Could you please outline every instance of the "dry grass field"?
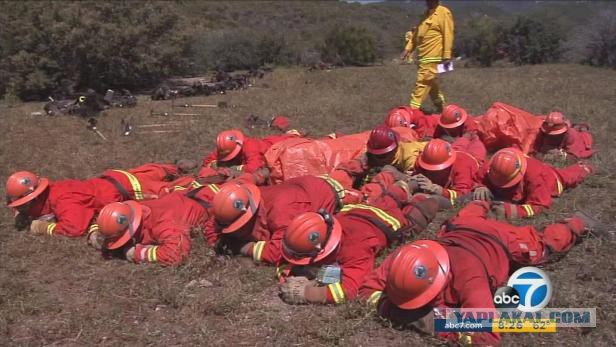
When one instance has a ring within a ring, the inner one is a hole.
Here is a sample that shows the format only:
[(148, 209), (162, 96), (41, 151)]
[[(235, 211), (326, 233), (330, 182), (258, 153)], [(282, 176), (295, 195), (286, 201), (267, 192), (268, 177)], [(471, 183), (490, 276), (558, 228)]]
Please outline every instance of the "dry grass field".
[[(30, 236), (27, 232), (15, 231), (9, 209), (0, 210), (0, 346), (185, 345), (327, 345), (378, 346), (439, 345), (439, 341), (412, 331), (394, 330), (356, 302), (334, 307), (288, 306), (278, 298), (273, 269), (234, 259), (224, 261), (213, 257), (200, 235), (194, 239), (190, 261), (181, 267), (138, 266), (118, 260), (106, 261), (86, 246), (85, 241)], [(107, 168), (125, 168), (152, 161), (161, 162), (185, 158), (199, 159), (211, 149), (217, 131), (242, 125), (248, 113), (267, 117), (278, 113), (290, 116), (293, 126), (307, 129), (314, 135), (365, 130), (382, 121), (388, 108), (406, 103), (415, 70), (412, 66), (387, 65), (375, 67), (309, 72), (299, 69), (277, 69), (250, 89), (217, 96), (184, 99), (177, 102), (210, 103), (224, 101), (237, 107), (203, 110), (203, 116), (150, 117), (150, 110), (170, 111), (170, 103), (140, 97), (137, 108), (107, 110), (99, 119), (99, 128), (110, 140), (106, 142), (95, 136), (78, 118), (29, 116), (43, 107), (40, 102), (0, 108), (0, 176), (2, 183), (13, 170), (31, 170), (53, 179), (93, 177)], [(591, 160), (599, 169), (586, 183), (562, 195), (548, 215), (532, 221), (538, 227), (567, 216), (579, 206), (605, 221), (616, 224), (616, 154), (614, 136), (616, 132), (616, 71), (573, 65), (546, 65), (483, 69), (461, 68), (442, 80), (449, 102), (465, 106), (472, 114), (481, 114), (495, 101), (506, 102), (540, 114), (557, 108), (577, 122), (590, 123), (599, 153)], [(551, 307), (597, 307), (597, 329), (563, 329), (554, 334), (520, 334), (504, 336), (505, 346), (533, 345), (604, 346), (616, 345), (616, 257), (613, 242), (589, 237), (558, 262), (544, 266), (555, 286)], [(121, 118), (132, 118), (135, 125), (182, 121), (176, 133), (145, 133), (141, 127), (134, 136), (122, 137), (120, 129)], [(421, 237), (431, 237), (435, 224)], [(249, 133), (263, 136), (263, 129)]]

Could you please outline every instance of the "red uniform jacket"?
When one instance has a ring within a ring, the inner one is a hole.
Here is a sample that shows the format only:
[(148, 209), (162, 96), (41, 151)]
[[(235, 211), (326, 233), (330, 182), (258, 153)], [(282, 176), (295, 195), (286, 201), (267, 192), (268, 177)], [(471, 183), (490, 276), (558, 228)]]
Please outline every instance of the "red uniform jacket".
[(412, 128), (418, 133), (420, 139), (428, 137), (434, 137), (437, 128), (440, 120), (440, 115), (427, 115), (422, 117), (422, 116), (416, 117), (411, 121), (416, 126)]
[[(366, 275), (373, 269), (375, 260), (382, 250), (395, 242), (404, 239), (402, 228), (408, 224), (405, 213), (398, 205), (396, 201), (389, 196), (385, 196), (375, 200), (371, 205), (347, 205), (336, 215), (336, 219), (340, 222), (343, 230), (339, 246), (332, 254), (321, 261), (309, 266), (319, 266), (331, 264), (338, 264), (341, 268), (342, 277), (340, 282), (327, 285), (327, 303), (338, 303), (356, 298)], [(299, 267), (284, 265), (279, 270), (279, 276), (293, 275)], [(389, 237), (382, 228), (384, 225), (389, 229)], [(404, 210), (414, 207), (407, 205)]]
[[(281, 259), (280, 244), (285, 231), (293, 219), (301, 213), (323, 209), (331, 214), (340, 207), (339, 198), (336, 194), (333, 187), (324, 179), (314, 176), (304, 176), (288, 180), (278, 185), (261, 187), (261, 202), (257, 212), (256, 219), (250, 230), (236, 232), (225, 237), (225, 241), (242, 243), (255, 242), (252, 251), (253, 259), (258, 262), (263, 262), (276, 265)], [(214, 246), (223, 235), (216, 228), (214, 219), (210, 218), (204, 229), (204, 235), (209, 245)]]
[(534, 151), (537, 152), (544, 153), (552, 149), (562, 149), (568, 154), (578, 158), (590, 158), (594, 152), (592, 148), (593, 143), (591, 134), (587, 131), (581, 131), (571, 127), (564, 134), (558, 135), (547, 135), (542, 132), (539, 133), (534, 144)]
[[(476, 121), (473, 117), (469, 116), (462, 126), (462, 132), (460, 136), (468, 132), (475, 132), (475, 134), (478, 130), (477, 122)], [(436, 129), (434, 133), (434, 138), (440, 138), (447, 134), (447, 132), (439, 125)]]
[(203, 224), (209, 218), (209, 205), (217, 189), (215, 185), (201, 187), (197, 190), (186, 192), (174, 192), (160, 199), (141, 202), (144, 212), (141, 224), (134, 237), (135, 241), (135, 256), (134, 261), (138, 263), (147, 262), (151, 263), (158, 262), (164, 265), (178, 265), (189, 255), (191, 238), (190, 237), (190, 229)]
[(534, 158), (528, 157), (527, 160), (528, 163), (526, 172), (521, 182), (509, 188), (502, 188), (492, 185), (487, 174), (489, 167), (489, 163), (486, 163), (479, 171), (477, 179), (477, 186), (487, 186), (493, 194), (496, 201), (505, 201), (505, 210), (509, 217), (512, 209), (516, 209), (517, 215), (521, 217), (531, 217), (551, 207), (553, 197), (559, 196), (563, 189), (563, 184), (554, 168)]
[(479, 170), (479, 164), (475, 158), (466, 152), (457, 151), (456, 159), (453, 164), (448, 170), (436, 171), (424, 170), (417, 163), (415, 170), (417, 174), (421, 173), (430, 179), (434, 183), (443, 187), (442, 195), (450, 200), (453, 206), (457, 198), (462, 196), (471, 192), (475, 184), (474, 180)]
[[(107, 170), (100, 176), (113, 183), (123, 195), (123, 200), (134, 200), (138, 201), (142, 200), (155, 199), (165, 195), (174, 190), (174, 186), (188, 186), (194, 180), (188, 176), (180, 177), (176, 166), (171, 164), (157, 164), (152, 163), (126, 170)], [(117, 187), (118, 183), (121, 187)]]
[[(434, 301), (433, 308), (494, 308), (493, 299), (493, 293), (500, 286), (504, 285), (508, 277), (510, 264), (506, 250), (500, 244), (488, 237), (474, 234), (452, 231), (441, 235), (440, 242), (448, 252), (450, 261), (450, 270), (449, 281)], [(380, 296), (385, 289), (389, 270), (397, 252), (393, 252), (384, 261), (381, 266), (367, 275), (360, 289), (360, 297), (374, 303), (380, 300), (379, 309), (380, 314), (393, 320), (402, 319), (413, 312), (398, 308), (385, 297)], [(486, 233), (497, 234), (499, 228), (505, 223), (498, 223), (493, 225), (487, 224), (485, 219), (480, 218), (461, 220), (463, 226), (469, 225)], [(496, 333), (487, 332), (471, 334), (472, 344), (499, 344), (500, 336)], [(456, 333), (447, 333), (438, 335), (453, 342), (458, 341), (460, 335)]]
[(98, 214), (103, 207), (109, 203), (123, 201), (123, 197), (113, 184), (103, 178), (93, 178), (84, 181), (72, 180), (66, 180), (54, 182), (35, 200), (28, 212), (29, 216), (35, 218), (50, 214), (54, 214), (56, 222), (51, 224), (48, 228), (48, 233), (71, 237), (79, 237), (85, 234), (94, 217)]
[(218, 155), (216, 150), (212, 151), (208, 156), (203, 159), (202, 169), (198, 176), (210, 176), (210, 170), (205, 170), (208, 168), (216, 169), (218, 167), (227, 166), (237, 166), (240, 171), (251, 173), (263, 167), (266, 165), (264, 157), (265, 152), (274, 144), (290, 138), (298, 137), (294, 134), (285, 134), (281, 135), (273, 135), (265, 137), (261, 139), (249, 137), (246, 137), (243, 145), (242, 150), (238, 156), (229, 162), (221, 162), (217, 160)]

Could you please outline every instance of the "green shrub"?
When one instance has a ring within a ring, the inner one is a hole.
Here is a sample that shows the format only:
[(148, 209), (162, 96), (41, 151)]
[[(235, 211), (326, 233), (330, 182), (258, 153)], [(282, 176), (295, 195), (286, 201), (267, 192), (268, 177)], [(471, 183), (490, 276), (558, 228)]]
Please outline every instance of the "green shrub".
[(2, 2), (0, 45), (2, 49), (0, 67), (0, 92), (4, 93), (9, 83), (13, 84), (16, 92), (23, 99), (38, 99), (46, 97), (50, 92), (69, 81), (79, 89), (92, 88), (96, 89), (113, 88), (140, 88), (153, 85), (162, 77), (187, 71), (189, 64), (187, 57), (189, 42), (173, 3), (159, 2), (100, 2), (92, 1), (70, 2)]
[(585, 30), (584, 37), (584, 57), (582, 62), (588, 64), (595, 66), (606, 66), (616, 68), (616, 11), (610, 11), (604, 13), (600, 16)]
[(322, 56), (324, 60), (335, 64), (354, 65), (364, 65), (372, 63), (377, 59), (377, 50), (374, 37), (364, 28), (352, 27), (337, 27), (330, 32), (326, 37), (321, 50)]
[(482, 66), (491, 66), (493, 62), (503, 57), (504, 53), (502, 45), (505, 33), (505, 28), (501, 23), (488, 16), (474, 16), (462, 25), (458, 31), (455, 39), (456, 53), (466, 57), (470, 58), (472, 62)]
[(522, 17), (518, 17), (514, 25), (506, 31), (504, 48), (510, 61), (518, 65), (527, 64), (539, 64), (544, 63), (557, 62), (563, 53), (561, 31), (554, 25), (550, 25), (536, 19)]

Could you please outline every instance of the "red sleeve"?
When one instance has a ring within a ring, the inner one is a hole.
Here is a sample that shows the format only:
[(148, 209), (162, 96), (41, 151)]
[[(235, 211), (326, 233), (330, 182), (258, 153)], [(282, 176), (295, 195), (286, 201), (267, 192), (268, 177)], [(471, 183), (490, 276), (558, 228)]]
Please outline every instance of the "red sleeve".
[(144, 262), (153, 263), (157, 262), (163, 265), (174, 266), (181, 264), (184, 259), (188, 257), (190, 250), (190, 239), (188, 227), (180, 227), (170, 221), (163, 224), (156, 224), (156, 245), (149, 245), (137, 244), (135, 250), (135, 262), (140, 263)]
[(279, 264), (282, 260), (281, 245), (284, 234), (286, 228), (275, 231), (272, 235), (272, 238), (267, 241), (259, 241), (255, 242), (252, 252), (253, 259), (256, 262), (262, 262), (268, 264)]
[(550, 174), (546, 172), (547, 168), (539, 172), (527, 171), (526, 177), (524, 181), (525, 187), (524, 187), (526, 198), (523, 205), (513, 205), (518, 207), (518, 216), (525, 217), (531, 217), (545, 210), (550, 208), (552, 201), (552, 192), (549, 190), (547, 182), (551, 179), (553, 179)]
[(451, 180), (451, 185), (448, 187), (444, 187), (442, 195), (450, 199), (453, 204), (457, 198), (461, 196), (471, 192), (475, 184), (473, 176), (474, 176), (476, 172), (475, 167), (476, 163), (466, 162), (466, 161), (458, 165), (454, 165), (453, 174)]
[(344, 171), (351, 176), (354, 177), (362, 176), (366, 174), (368, 170), (367, 160), (365, 156), (361, 156), (363, 157), (353, 159), (346, 162), (341, 163), (334, 169)]
[(54, 226), (49, 227), (54, 229), (49, 233), (70, 237), (81, 237), (86, 233), (96, 213), (96, 209), (87, 206), (89, 202), (80, 201), (77, 196), (75, 199), (72, 197), (62, 197), (58, 200), (53, 212), (54, 212), (57, 221)]
[(490, 210), (490, 206), (488, 202), (482, 201), (473, 201), (460, 210), (456, 215), (457, 218), (467, 218), (472, 217), (487, 218), (488, 213)]
[(251, 173), (265, 166), (265, 161), (263, 155), (264, 151), (263, 148), (266, 144), (259, 143), (259, 140), (251, 139), (247, 139), (244, 145), (242, 150), (244, 158), (243, 171), (249, 173)]
[(463, 126), (463, 131), (464, 133), (471, 132), (477, 132), (478, 130), (477, 122), (476, 121), (470, 114)]
[(473, 185), (472, 189), (475, 189), (479, 187), (486, 187), (486, 184), (488, 179), (487, 175), (489, 168), (489, 162), (485, 162), (473, 176)]
[(215, 246), (220, 237), (220, 234), (216, 232), (215, 228), (215, 224), (214, 217), (210, 217), (206, 222), (204, 226), (203, 227), (203, 231), (204, 239), (206, 240), (207, 244), (213, 247)]
[(571, 127), (566, 133), (566, 137), (564, 143), (564, 150), (569, 154), (574, 156), (578, 158), (587, 158), (591, 157), (593, 153), (592, 144), (592, 136), (587, 132), (581, 132)]
[(216, 162), (217, 158), (217, 152), (218, 151), (214, 150), (211, 152), (205, 157), (204, 158), (202, 163), (202, 167), (205, 168), (209, 168), (213, 166), (215, 167), (214, 163)]
[(359, 290), (359, 296), (361, 300), (370, 303), (376, 303), (380, 297), (385, 288), (387, 276), (392, 262), (397, 252), (395, 251), (386, 257), (382, 264), (377, 268), (371, 271), (366, 275), (362, 284)]
[(372, 269), (374, 265), (375, 257), (374, 253), (365, 246), (359, 245), (353, 245), (350, 247), (343, 247), (340, 251), (339, 261), (342, 273), (342, 280), (338, 283), (328, 285), (327, 296), (327, 302), (336, 304), (355, 299), (359, 293), (359, 289), (366, 276)]

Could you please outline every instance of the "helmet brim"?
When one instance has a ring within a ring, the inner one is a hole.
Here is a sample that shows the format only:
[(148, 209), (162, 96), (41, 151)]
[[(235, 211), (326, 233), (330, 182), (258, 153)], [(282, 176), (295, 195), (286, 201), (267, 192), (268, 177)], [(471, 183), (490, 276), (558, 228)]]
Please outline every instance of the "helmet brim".
[(390, 298), (391, 302), (400, 308), (408, 310), (421, 308), (433, 300), (442, 290), (446, 284), (449, 271), (450, 271), (450, 262), (448, 254), (444, 247), (438, 242), (430, 240), (422, 240), (421, 243), (430, 247), (432, 252), (435, 256), (439, 264), (440, 268), (431, 286), (427, 290), (417, 297), (410, 298), (402, 293), (398, 293), (394, 291), (390, 287), (386, 287), (387, 296)]
[(249, 205), (249, 209), (236, 220), (221, 230), (222, 233), (226, 234), (235, 232), (249, 222), (254, 215), (256, 214), (261, 201), (261, 192), (259, 188), (255, 185), (251, 184), (241, 185), (248, 190), (251, 196), (252, 201)]
[(135, 201), (129, 200), (122, 203), (128, 204), (133, 212), (133, 217), (129, 222), (130, 226), (124, 233), (121, 237), (114, 241), (106, 245), (106, 249), (113, 250), (120, 248), (126, 244), (133, 236), (136, 231), (140, 226), (143, 215), (143, 206)]
[(40, 177), (38, 186), (31, 193), (16, 200), (6, 205), (10, 208), (16, 208), (25, 204), (33, 200), (39, 196), (49, 185), (49, 180), (44, 177)]
[(430, 164), (424, 161), (421, 155), (418, 157), (417, 162), (419, 166), (423, 169), (430, 171), (438, 171), (446, 169), (453, 165), (457, 157), (456, 151), (452, 151), (452, 154), (450, 158), (446, 161), (440, 164)]
[(225, 162), (223, 161), (228, 161), (232, 160), (238, 156), (242, 149), (243, 145), (243, 143), (238, 143), (238, 144), (234, 149), (234, 150), (230, 152), (230, 153), (223, 157), (218, 159), (219, 160)]
[(289, 263), (295, 265), (306, 265), (317, 262), (322, 260), (328, 256), (337, 248), (340, 243), (342, 235), (342, 228), (340, 222), (333, 216), (333, 221), (332, 230), (326, 245), (316, 257), (312, 257), (296, 258), (290, 255), (285, 251), (285, 247), (281, 247), (282, 249), (282, 255), (285, 260)]
[(398, 144), (394, 142), (390, 145), (384, 148), (374, 149), (369, 148), (371, 147), (367, 147), (367, 152), (374, 155), (379, 155), (386, 154), (391, 152), (397, 148)]
[(456, 122), (448, 124), (443, 123), (442, 120), (442, 116), (439, 120), (439, 126), (441, 126), (443, 128), (449, 129), (456, 128), (463, 125), (468, 118), (468, 116), (466, 113), (462, 113), (461, 119)]
[(542, 124), (541, 129), (541, 131), (546, 134), (549, 135), (559, 135), (564, 133), (568, 131), (569, 126), (567, 123), (566, 125), (559, 129), (550, 130), (545, 128)]

